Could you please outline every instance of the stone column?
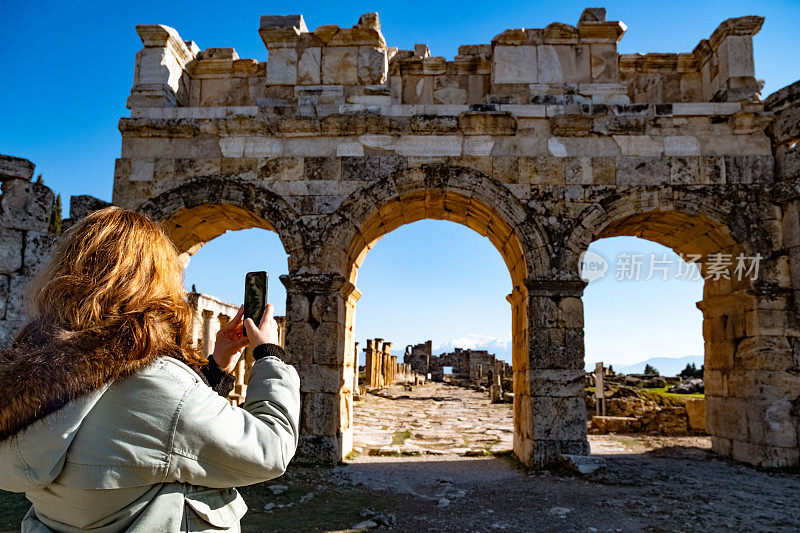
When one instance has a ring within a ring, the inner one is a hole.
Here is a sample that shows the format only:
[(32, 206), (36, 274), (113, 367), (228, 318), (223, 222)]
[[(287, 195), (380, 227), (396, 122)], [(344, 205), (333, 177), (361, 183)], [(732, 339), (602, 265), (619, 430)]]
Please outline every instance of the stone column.
[(360, 396), (359, 379), (358, 348), (359, 342), (354, 342), (353, 352), (355, 358), (354, 362), (353, 391), (356, 400)]
[(383, 338), (375, 338), (375, 369), (376, 367), (375, 373), (376, 377), (375, 382), (375, 387), (383, 387), (384, 385), (383, 372), (384, 374), (383, 355)]
[(212, 310), (202, 310), (203, 330), (203, 355), (207, 358), (213, 353), (214, 335), (212, 321), (214, 315)]
[(374, 339), (367, 339), (367, 346), (364, 350), (365, 354), (365, 383), (367, 387), (372, 388), (376, 386), (376, 375)]
[(382, 346), (382, 386), (386, 387), (391, 384), (391, 356), (390, 354), (391, 342), (384, 342)]
[(290, 363), (298, 367), (301, 380), (301, 398), (302, 404), (300, 441), (297, 454), (299, 459), (327, 462), (339, 462), (349, 451), (352, 440), (352, 389), (345, 383), (350, 381), (351, 371), (345, 372), (346, 358), (351, 356), (352, 343), (346, 342), (347, 307), (349, 298), (356, 288), (339, 274), (290, 274), (280, 277), (287, 290), (287, 321), (286, 348)]
[(556, 461), (560, 454), (589, 454), (589, 447), (587, 438), (586, 411), (583, 397), (584, 381), (584, 351), (582, 294), (586, 283), (579, 279), (528, 279), (527, 284), (527, 310), (529, 334), (527, 341), (529, 352), (527, 378), (515, 368), (515, 383), (515, 393), (521, 390), (519, 407), (515, 396), (515, 408), (521, 411), (521, 421), (530, 425), (520, 428), (520, 447), (515, 446), (515, 451), (525, 453), (519, 458), (529, 466), (540, 467)]

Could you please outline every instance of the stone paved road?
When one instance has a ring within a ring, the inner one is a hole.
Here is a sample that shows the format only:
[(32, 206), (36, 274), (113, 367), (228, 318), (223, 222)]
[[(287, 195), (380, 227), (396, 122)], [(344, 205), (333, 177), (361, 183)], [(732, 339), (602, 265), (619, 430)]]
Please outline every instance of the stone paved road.
[[(491, 404), (486, 393), (440, 383), (432, 383), (407, 392), (400, 387), (392, 387), (380, 392), (384, 397), (368, 394), (354, 406), (354, 450), (357, 454), (389, 456), (404, 455), (486, 455), (513, 450), (513, 414), (511, 404)], [(710, 439), (706, 437), (652, 437), (643, 435), (629, 436), (610, 436), (588, 435), (592, 454), (637, 454), (669, 446), (686, 446), (710, 450)]]
[(482, 454), (511, 450), (513, 443), (513, 412), (510, 404), (491, 404), (486, 393), (440, 383), (431, 383), (408, 392), (399, 387), (389, 388), (381, 393), (397, 398), (393, 400), (366, 393), (364, 401), (356, 402), (354, 409), (354, 443), (356, 452), (371, 455), (397, 455)]

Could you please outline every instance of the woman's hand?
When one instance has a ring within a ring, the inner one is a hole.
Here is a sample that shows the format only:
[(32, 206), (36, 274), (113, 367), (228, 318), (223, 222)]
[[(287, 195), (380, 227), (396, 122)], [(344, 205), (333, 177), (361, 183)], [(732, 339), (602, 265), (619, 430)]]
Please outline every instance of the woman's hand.
[(278, 333), (278, 327), (273, 315), (274, 311), (274, 306), (268, 303), (261, 319), (258, 328), (250, 317), (244, 320), (244, 327), (246, 330), (249, 343), (252, 348), (262, 344), (278, 344), (279, 340)]
[[(232, 373), (236, 366), (240, 358), (242, 349), (248, 345), (248, 337), (245, 336), (242, 321), (244, 307), (241, 305), (235, 317), (216, 333), (216, 340), (212, 356), (219, 367), (224, 371), (228, 373)], [(252, 320), (248, 319), (252, 324)]]

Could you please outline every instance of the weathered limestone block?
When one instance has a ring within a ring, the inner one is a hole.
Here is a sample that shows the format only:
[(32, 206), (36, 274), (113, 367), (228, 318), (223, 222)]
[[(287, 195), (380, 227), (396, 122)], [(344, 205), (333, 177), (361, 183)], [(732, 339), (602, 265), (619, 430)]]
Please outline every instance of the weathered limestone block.
[(601, 44), (599, 43), (590, 45), (590, 55), (591, 81), (597, 83), (619, 83), (618, 56), (616, 44)]
[(21, 274), (9, 275), (8, 296), (6, 306), (6, 320), (20, 322), (26, 320), (26, 315), (23, 306), (24, 297), (29, 287), (32, 280), (31, 276)]
[(298, 60), (297, 73), (297, 85), (317, 85), (321, 83), (321, 47), (309, 47), (302, 51)]
[(0, 181), (4, 181), (10, 179), (20, 179), (29, 180), (32, 178), (35, 166), (32, 162), (26, 159), (17, 157), (0, 154)]
[(586, 416), (585, 403), (582, 397), (576, 396), (551, 397), (546, 396), (534, 396), (530, 398), (533, 420), (534, 418), (532, 438), (536, 440), (552, 440), (579, 441), (586, 438)]
[(300, 365), (299, 373), (302, 377), (301, 384), (301, 391), (306, 392), (317, 392), (336, 393), (343, 387), (343, 376), (342, 371), (339, 367), (317, 364), (305, 363)]
[(54, 193), (44, 185), (34, 183), (19, 179), (12, 179), (2, 183), (2, 193), (0, 197), (0, 225), (9, 228), (46, 232), (48, 228), (54, 203)]
[(272, 15), (265, 15), (260, 18), (259, 34), (266, 47), (269, 49), (294, 45), (297, 41), (300, 34), (309, 32), (302, 15), (290, 15), (286, 16)]
[(424, 104), (429, 105), (434, 103), (433, 93), (434, 91), (434, 79), (430, 76), (413, 76), (409, 75), (402, 78), (402, 102), (405, 104)]
[(466, 135), (512, 135), (516, 133), (517, 127), (517, 122), (514, 116), (508, 112), (471, 112), (459, 113), (458, 121), (459, 129)]
[(592, 82), (590, 56), (590, 50), (588, 46), (541, 45), (537, 47), (537, 76), (535, 81), (539, 83), (561, 82), (572, 83), (587, 83)]
[(58, 236), (48, 233), (43, 233), (35, 231), (27, 231), (25, 238), (24, 261), (22, 271), (23, 274), (32, 276), (38, 273), (39, 269), (45, 264), (49, 262), (53, 246)]
[(688, 418), (688, 425), (691, 430), (702, 432), (706, 432), (706, 413), (705, 398), (688, 398), (685, 405)]
[(266, 80), (268, 84), (289, 85), (295, 85), (298, 81), (298, 57), (297, 50), (293, 48), (275, 48), (270, 50), (267, 65), (267, 73)]
[(616, 177), (618, 185), (665, 185), (669, 183), (670, 177), (670, 170), (668, 162), (660, 157), (631, 157), (617, 157), (617, 166)]
[(592, 127), (593, 121), (591, 117), (580, 115), (556, 115), (549, 120), (551, 135), (562, 137), (580, 137), (589, 135), (589, 132)]
[(381, 84), (386, 81), (388, 72), (388, 64), (386, 52), (385, 48), (381, 48), (366, 46), (361, 46), (358, 50), (358, 83), (363, 85), (376, 84)]
[(303, 433), (310, 435), (336, 435), (339, 430), (339, 409), (337, 396), (331, 393), (315, 392), (307, 392), (303, 394), (301, 417), (301, 429)]
[(637, 432), (641, 430), (641, 420), (635, 417), (603, 416), (593, 416), (591, 422), (592, 428), (592, 432), (601, 434), (616, 433), (624, 434)]
[[(0, 227), (0, 272), (7, 274), (13, 273), (19, 270), (22, 266), (22, 254), (24, 243), (24, 235), (22, 231), (3, 227)], [(6, 292), (8, 284), (8, 278), (5, 276)]]
[(760, 336), (745, 338), (738, 344), (734, 357), (735, 365), (739, 368), (758, 370), (769, 370), (784, 371), (789, 370), (795, 366), (794, 355), (790, 344), (787, 338), (783, 336), (773, 337)]
[(323, 84), (354, 85), (358, 83), (359, 47), (327, 47), (322, 50), (321, 69), (321, 79)]
[(506, 46), (496, 45), (493, 50), (492, 69), (492, 84), (522, 83), (537, 83), (538, 79), (537, 58), (537, 46)]

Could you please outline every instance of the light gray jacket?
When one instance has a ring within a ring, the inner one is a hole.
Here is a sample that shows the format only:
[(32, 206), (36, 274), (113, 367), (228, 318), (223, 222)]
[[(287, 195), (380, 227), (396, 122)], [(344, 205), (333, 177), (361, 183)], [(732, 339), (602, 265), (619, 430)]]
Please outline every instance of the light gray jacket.
[(0, 442), (0, 489), (24, 493), (33, 504), (22, 524), (22, 532), (77, 531), (113, 532), (122, 531), (239, 531), (239, 521), (248, 508), (234, 487), (265, 481), (283, 474), (297, 447), (300, 409), (299, 378), (294, 368), (271, 356), (256, 361), (250, 373), (246, 401), (241, 408), (232, 406), (203, 383), (193, 370), (174, 358), (162, 357), (130, 376), (68, 402), (64, 407), (42, 418), (15, 435)]

